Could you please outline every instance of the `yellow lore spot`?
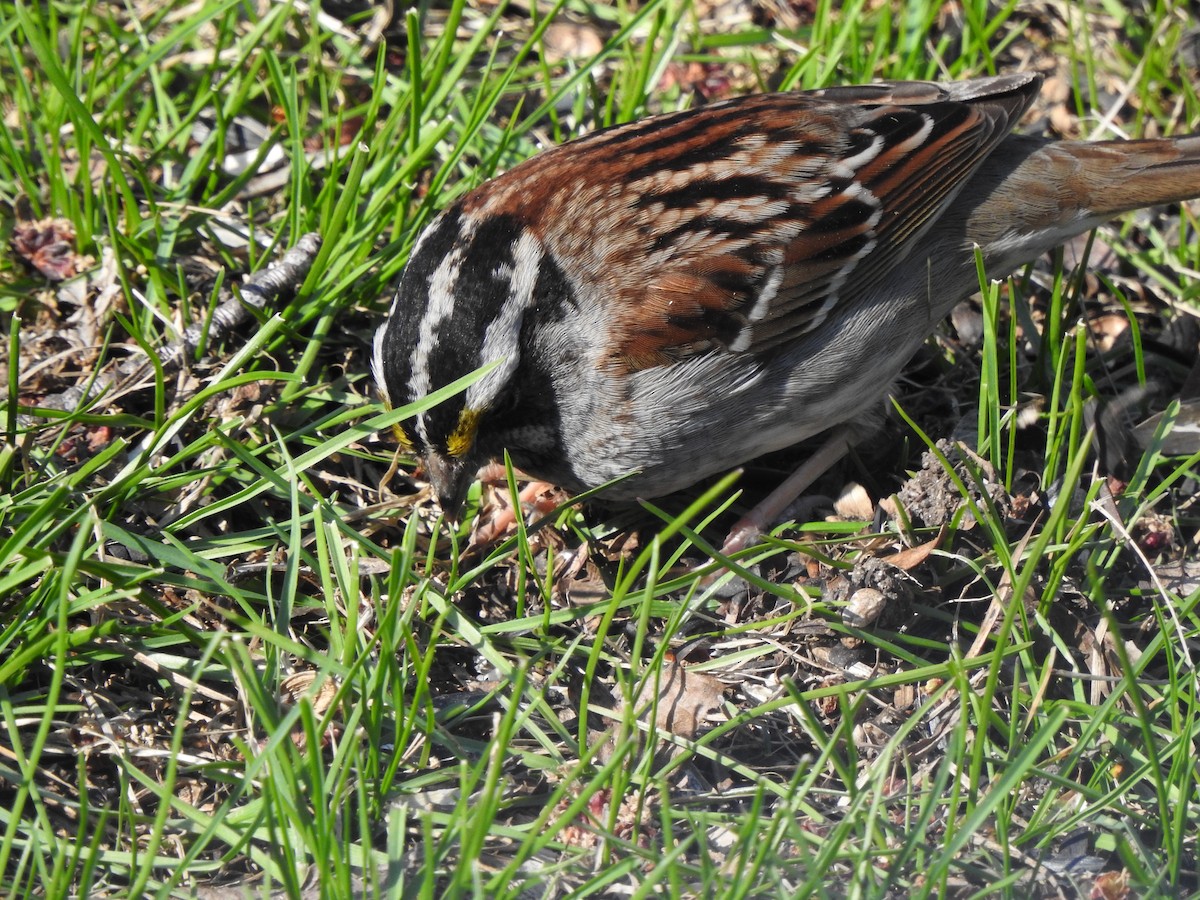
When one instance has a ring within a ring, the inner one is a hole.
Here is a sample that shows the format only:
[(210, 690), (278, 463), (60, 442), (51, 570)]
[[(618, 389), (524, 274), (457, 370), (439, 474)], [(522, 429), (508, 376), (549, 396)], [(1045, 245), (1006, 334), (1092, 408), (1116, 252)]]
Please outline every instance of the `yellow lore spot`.
[(394, 436), (402, 449), (407, 452), (413, 452), (415, 446), (411, 439), (400, 425), (398, 424), (391, 426)]
[(466, 409), (461, 414), (458, 422), (453, 432), (447, 440), (447, 452), (453, 457), (459, 458), (467, 454), (473, 446), (481, 415), (481, 411)]

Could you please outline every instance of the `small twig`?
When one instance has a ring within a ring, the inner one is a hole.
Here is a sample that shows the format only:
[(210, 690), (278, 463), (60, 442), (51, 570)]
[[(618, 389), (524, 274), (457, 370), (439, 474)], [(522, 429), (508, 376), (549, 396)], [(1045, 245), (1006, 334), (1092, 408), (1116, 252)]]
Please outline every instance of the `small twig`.
[[(251, 317), (251, 310), (261, 310), (283, 293), (298, 286), (306, 276), (321, 245), (321, 236), (315, 232), (302, 236), (283, 258), (272, 265), (247, 276), (238, 296), (231, 291), (222, 291), (222, 299), (207, 324), (197, 323), (188, 327), (180, 339), (166, 346), (158, 357), (164, 372), (175, 372), (198, 347), (206, 332), (210, 341), (220, 341)], [(46, 397), (38, 404), (38, 408), (72, 412), (118, 383), (139, 378), (151, 365), (143, 352), (122, 361), (110, 370), (81, 385), (76, 385)]]

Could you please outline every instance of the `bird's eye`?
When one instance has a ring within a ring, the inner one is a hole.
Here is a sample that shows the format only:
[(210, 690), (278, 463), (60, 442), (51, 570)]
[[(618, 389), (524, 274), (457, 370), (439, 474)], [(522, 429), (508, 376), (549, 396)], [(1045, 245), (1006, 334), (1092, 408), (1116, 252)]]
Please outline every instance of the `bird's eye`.
[(415, 451), (415, 444), (402, 427), (398, 424), (392, 426), (393, 434), (400, 446), (403, 450), (410, 453)]
[(458, 458), (467, 454), (474, 445), (476, 434), (482, 414), (481, 410), (464, 409), (460, 415), (457, 425), (447, 440), (447, 451), (450, 456)]

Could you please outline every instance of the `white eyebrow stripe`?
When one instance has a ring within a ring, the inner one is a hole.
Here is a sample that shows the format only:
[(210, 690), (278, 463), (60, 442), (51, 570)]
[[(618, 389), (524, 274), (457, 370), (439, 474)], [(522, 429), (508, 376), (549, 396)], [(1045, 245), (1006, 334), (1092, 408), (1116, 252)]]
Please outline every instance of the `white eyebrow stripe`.
[[(419, 337), (411, 357), (410, 370), (412, 374), (409, 387), (410, 399), (418, 399), (428, 394), (431, 386), (430, 359), (439, 342), (442, 324), (451, 318), (455, 304), (455, 292), (464, 253), (460, 242), (444, 259), (429, 279), (427, 307), (418, 331)], [(416, 429), (424, 442), (429, 443), (424, 416), (419, 416)]]
[[(371, 364), (373, 377), (378, 388), (382, 393), (390, 406), (401, 405), (403, 401), (399, 398), (392, 397), (385, 378), (385, 369), (383, 355), (383, 346), (389, 325), (395, 318), (404, 297), (398, 284), (387, 315), (374, 335), (372, 360)], [(418, 236), (409, 254), (409, 264), (418, 254), (422, 246), (436, 230), (437, 222), (435, 221)]]
[[(388, 318), (378, 327), (374, 336), (371, 366), (373, 379), (377, 389), (383, 396), (389, 406), (396, 406), (395, 400), (390, 395), (384, 376), (383, 351), (383, 344), (391, 314), (390, 312)], [(394, 311), (396, 301), (393, 300), (392, 310)]]
[(508, 294), (497, 316), (486, 329), (480, 355), (482, 361), (502, 360), (499, 365), (467, 389), (464, 407), (469, 410), (482, 410), (491, 406), (514, 374), (520, 362), (520, 335), (524, 313), (535, 305), (535, 290), (543, 258), (543, 251), (539, 241), (532, 233), (525, 231), (513, 246), (513, 262)]

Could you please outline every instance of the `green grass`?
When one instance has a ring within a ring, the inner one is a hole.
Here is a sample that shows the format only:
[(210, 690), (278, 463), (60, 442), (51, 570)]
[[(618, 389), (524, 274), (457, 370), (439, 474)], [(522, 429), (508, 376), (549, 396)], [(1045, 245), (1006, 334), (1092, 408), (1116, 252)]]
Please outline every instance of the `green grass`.
[[(469, 547), (470, 521), (452, 529), (404, 473), (379, 494), (394, 453), (387, 427), (413, 411), (384, 412), (368, 379), (370, 341), (416, 236), (436, 211), (498, 171), (584, 130), (696, 103), (688, 78), (719, 94), (893, 78), (966, 77), (1037, 59), (1079, 82), (1062, 107), (1088, 135), (1122, 85), (1137, 103), (1117, 116), (1130, 135), (1194, 128), (1200, 108), (1179, 44), (1194, 22), (1185, 4), (1161, 3), (1137, 15), (1118, 3), (1063, 6), (1063, 17), (969, 0), (957, 20), (938, 4), (821, 3), (799, 19), (716, 21), (688, 2), (562, 3), (538, 11), (451, 2), (398, 13), (378, 42), (365, 16), (342, 24), (305, 6), (226, 1), (143, 6), (0, 0), (0, 256), (0, 309), (8, 326), (0, 469), (0, 876), (5, 896), (187, 895), (211, 883), (290, 894), (421, 896), (1031, 896), (1088, 893), (1101, 872), (1142, 896), (1200, 895), (1196, 575), (1176, 573), (1195, 553), (1197, 457), (1164, 457), (1161, 438), (1133, 458), (1123, 494), (1095, 472), (1088, 405), (1159, 373), (1168, 301), (1194, 312), (1200, 251), (1191, 215), (1139, 217), (1104, 233), (1127, 261), (1095, 283), (1045, 265), (983, 292), (977, 348), (942, 333), (912, 369), (884, 438), (841, 474), (890, 495), (930, 447), (967, 421), (977, 457), (937, 451), (963, 506), (894, 595), (888, 619), (857, 629), (842, 614), (870, 563), (939, 534), (910, 515), (784, 525), (727, 567), (692, 568), (718, 544), (741, 485), (728, 478), (662, 510), (568, 506), (488, 547)], [(325, 242), (300, 290), (232, 335), (203, 338), (183, 374), (153, 364), (142, 379), (60, 414), (46, 398), (210, 318), (225, 292), (314, 230)], [(12, 244), (29, 222), (61, 218), (74, 291), (28, 268)], [(262, 124), (285, 167), (277, 183), (225, 168), (241, 117)], [(1082, 324), (1104, 311), (1127, 318), (1134, 338), (1126, 350), (1101, 351)], [(584, 25), (603, 47), (593, 59), (561, 59), (549, 25)]]

